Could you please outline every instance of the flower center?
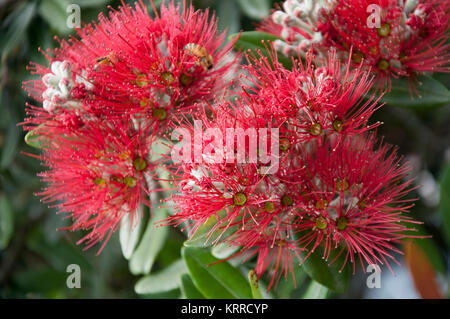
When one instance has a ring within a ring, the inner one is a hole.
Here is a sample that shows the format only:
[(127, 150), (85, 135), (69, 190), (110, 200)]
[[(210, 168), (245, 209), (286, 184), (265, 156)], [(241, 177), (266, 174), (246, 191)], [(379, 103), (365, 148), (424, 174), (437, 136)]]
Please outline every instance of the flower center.
[(322, 217), (320, 217), (316, 219), (316, 221), (315, 226), (319, 229), (323, 230), (326, 229), (327, 225), (327, 224), (324, 218)]
[(138, 171), (143, 171), (147, 166), (147, 164), (145, 160), (141, 157), (137, 157), (133, 162), (133, 164), (134, 168)]
[(265, 211), (270, 212), (274, 211), (275, 207), (274, 203), (272, 202), (266, 202), (264, 206)]
[(380, 28), (377, 29), (378, 34), (383, 37), (387, 37), (389, 34), (391, 30), (390, 25), (386, 23), (385, 23), (381, 25)]
[(377, 66), (380, 70), (387, 71), (390, 66), (389, 62), (388, 61), (384, 59), (380, 59), (377, 65)]
[(152, 113), (153, 117), (154, 117), (159, 120), (164, 120), (167, 116), (167, 115), (166, 111), (162, 108), (155, 108)]
[(341, 132), (343, 127), (343, 123), (342, 121), (337, 119), (337, 120), (334, 121), (332, 125), (335, 131), (340, 132)]
[(235, 194), (233, 199), (234, 205), (238, 206), (242, 206), (246, 203), (247, 199), (247, 197), (244, 193), (240, 192), (236, 194)]
[(136, 179), (134, 177), (130, 176), (126, 176), (123, 180), (124, 184), (128, 187), (132, 187), (136, 186)]
[(285, 207), (290, 206), (294, 205), (293, 204), (293, 200), (291, 196), (287, 195), (283, 195), (281, 199), (281, 205)]
[(347, 219), (343, 216), (341, 217), (337, 220), (337, 226), (338, 230), (344, 230), (347, 226)]
[(316, 123), (312, 125), (311, 124), (310, 131), (311, 135), (316, 136), (320, 135), (322, 132), (322, 127), (320, 123)]

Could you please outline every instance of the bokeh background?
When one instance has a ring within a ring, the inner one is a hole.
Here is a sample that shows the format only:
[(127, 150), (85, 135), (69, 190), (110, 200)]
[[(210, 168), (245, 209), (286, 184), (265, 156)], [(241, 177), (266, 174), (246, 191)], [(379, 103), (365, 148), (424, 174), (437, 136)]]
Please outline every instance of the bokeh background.
[[(83, 234), (55, 231), (66, 224), (63, 217), (55, 214), (55, 210), (46, 206), (34, 195), (42, 186), (36, 174), (42, 170), (39, 161), (23, 153), (39, 153), (25, 144), (23, 129), (18, 125), (25, 116), (25, 103), (29, 100), (20, 83), (32, 77), (26, 69), (29, 60), (45, 64), (45, 59), (38, 51), (38, 47), (45, 49), (56, 46), (55, 36), (64, 37), (74, 32), (65, 25), (68, 14), (65, 10), (69, 4), (80, 4), (82, 21), (88, 22), (96, 18), (99, 12), (107, 12), (107, 6), (117, 7), (121, 1), (109, 0), (0, 0), (0, 247), (0, 298), (176, 298), (181, 295), (178, 289), (151, 295), (139, 295), (134, 292), (134, 286), (139, 277), (130, 273), (128, 263), (122, 256), (117, 233), (98, 257), (96, 248), (86, 251), (75, 243)], [(383, 267), (380, 289), (369, 289), (366, 284), (367, 275), (360, 271), (352, 277), (347, 294), (329, 296), (339, 298), (396, 298), (449, 297), (449, 291), (450, 193), (450, 105), (434, 108), (423, 107), (408, 109), (387, 105), (376, 113), (373, 119), (385, 122), (378, 130), (386, 141), (399, 146), (399, 151), (413, 166), (412, 174), (418, 187), (412, 196), (419, 198), (411, 213), (415, 218), (424, 222), (420, 229), (421, 233), (432, 235), (432, 239), (421, 240), (405, 243), (406, 256), (398, 256), (401, 266), (394, 266), (395, 276)], [(192, 2), (197, 9), (210, 8), (216, 12), (221, 30), (228, 28), (228, 34), (252, 30), (260, 19), (268, 16), (275, 1), (267, 0), (197, 0)], [(156, 259), (155, 270), (166, 268), (180, 257), (180, 250), (184, 237), (176, 230), (170, 229), (168, 239)], [(296, 298), (303, 294), (308, 278), (300, 271), (297, 275), (297, 288), (292, 287), (292, 282), (281, 282), (273, 297), (284, 298)], [(67, 275), (66, 266), (77, 263), (82, 269), (81, 288), (69, 289), (66, 284)], [(450, 79), (449, 75), (434, 75), (449, 88)], [(162, 1), (154, 1), (157, 6)]]

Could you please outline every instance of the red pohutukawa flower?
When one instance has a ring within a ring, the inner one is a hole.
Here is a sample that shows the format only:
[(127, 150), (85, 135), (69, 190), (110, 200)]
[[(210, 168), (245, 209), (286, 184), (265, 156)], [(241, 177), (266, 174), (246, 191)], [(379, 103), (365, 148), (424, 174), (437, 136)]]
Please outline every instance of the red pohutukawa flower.
[(379, 124), (368, 125), (368, 120), (375, 108), (376, 101), (362, 102), (373, 82), (366, 72), (358, 70), (350, 75), (349, 71), (340, 74), (341, 66), (332, 53), (327, 61), (314, 61), (309, 53), (305, 62), (288, 71), (276, 61), (276, 53), (269, 59), (262, 57), (252, 57), (240, 84), (242, 89), (234, 101), (218, 103), (211, 111), (197, 115), (194, 122), (184, 121), (181, 144), (173, 147), (184, 161), (178, 169), (178, 193), (170, 199), (175, 203), (176, 213), (169, 218), (168, 224), (179, 225), (185, 222), (191, 236), (203, 225), (213, 225), (206, 237), (208, 242), (214, 244), (223, 243), (240, 249), (229, 258), (240, 256), (247, 258), (257, 255), (256, 273), (261, 277), (266, 270), (272, 275), (268, 289), (276, 285), (282, 274), (287, 277), (295, 257), (305, 260), (318, 246), (325, 247), (324, 259), (328, 260), (330, 250), (337, 250), (336, 254), (344, 256), (342, 267), (349, 261), (354, 262), (359, 257), (363, 263), (383, 264), (393, 260), (392, 252), (397, 252), (394, 243), (405, 235), (409, 218), (403, 215), (411, 205), (403, 197), (408, 193), (410, 182), (402, 182), (408, 170), (407, 165), (399, 166), (400, 161), (393, 150), (381, 143), (377, 148), (375, 137), (366, 132)]
[(239, 56), (231, 52), (233, 42), (223, 46), (225, 33), (218, 33), (217, 24), (208, 12), (194, 11), (193, 6), (176, 6), (172, 0), (167, 7), (163, 4), (160, 14), (155, 10), (153, 18), (141, 1), (133, 7), (124, 4), (119, 10), (111, 10), (108, 16), (100, 15), (98, 23), (92, 23), (77, 30), (77, 36), (60, 41), (60, 47), (45, 53), (50, 66), (31, 64), (32, 73), (40, 77), (23, 85), (27, 90), (42, 106), (29, 106), (24, 124), (25, 129), (32, 131), (45, 150), (41, 158), (50, 169), (41, 175), (49, 187), (42, 193), (46, 201), (59, 202), (56, 206), (62, 212), (68, 212), (75, 222), (69, 229), (90, 229), (91, 233), (83, 239), (91, 245), (110, 236), (124, 214), (132, 214), (144, 204), (148, 204), (147, 195), (156, 189), (150, 183), (152, 168), (155, 164), (150, 155), (153, 143), (167, 132), (171, 122), (194, 111), (197, 103), (206, 101), (227, 93), (224, 89), (231, 86)]
[(70, 137), (60, 136), (55, 139), (50, 147), (45, 149), (41, 159), (49, 169), (39, 175), (47, 185), (39, 195), (43, 196), (43, 202), (52, 203), (60, 213), (66, 213), (73, 221), (73, 225), (64, 229), (75, 230), (89, 230), (89, 233), (78, 242), (87, 242), (87, 248), (105, 239), (104, 244), (118, 226), (123, 216), (129, 213), (131, 221), (141, 213), (141, 204), (149, 205), (148, 194), (151, 190), (147, 182), (153, 178), (155, 168), (160, 162), (151, 160), (153, 155), (150, 148), (153, 143), (150, 129), (143, 127), (130, 136), (128, 123), (117, 121), (106, 123), (86, 124), (82, 132)]
[[(417, 74), (424, 72), (449, 72), (449, 57), (448, 32), (450, 13), (450, 5), (449, 1), (425, 0), (340, 0), (332, 1), (286, 0), (280, 9), (274, 12), (269, 20), (261, 26), (262, 30), (278, 35), (283, 39), (275, 42), (276, 48), (288, 56), (304, 53), (312, 48), (317, 55), (326, 56), (330, 48), (337, 48), (338, 56), (346, 60), (350, 54), (355, 65), (361, 64), (376, 73), (380, 85), (390, 84), (391, 77), (407, 77), (413, 80)], [(353, 48), (352, 54), (349, 48)]]

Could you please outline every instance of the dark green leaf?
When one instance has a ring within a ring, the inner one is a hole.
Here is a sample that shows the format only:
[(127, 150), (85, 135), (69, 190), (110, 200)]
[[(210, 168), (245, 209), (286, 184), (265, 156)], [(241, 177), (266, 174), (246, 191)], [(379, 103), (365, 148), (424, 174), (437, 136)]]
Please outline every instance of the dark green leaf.
[(223, 299), (245, 298), (249, 300), (252, 296), (251, 290), (247, 281), (240, 271), (235, 268), (225, 261), (212, 265), (219, 260), (213, 257), (206, 249), (189, 247), (184, 247), (182, 251), (182, 255), (185, 261), (192, 279), (195, 285), (204, 296), (208, 298)]
[(182, 292), (187, 299), (205, 299), (205, 296), (197, 289), (192, 280), (188, 274), (183, 274), (181, 278), (181, 288)]
[(8, 199), (5, 195), (1, 195), (0, 198), (0, 249), (5, 248), (8, 244), (11, 238), (12, 233), (14, 228), (13, 217), (13, 213), (11, 205)]
[(444, 168), (444, 172), (442, 176), (440, 187), (440, 208), (442, 216), (442, 221), (443, 229), (445, 233), (448, 242), (450, 245), (450, 165), (448, 165)]
[[(256, 31), (250, 31), (248, 32), (244, 32), (239, 36), (239, 34), (234, 34), (229, 37), (231, 41), (237, 36), (240, 38), (235, 42), (235, 47), (237, 50), (241, 50), (249, 54), (248, 50), (256, 54), (257, 58), (260, 54), (266, 57), (270, 57), (269, 51), (267, 49), (271, 50), (270, 47), (270, 43), (280, 38), (275, 36), (268, 33)], [(278, 53), (278, 61), (288, 69), (292, 68), (292, 59), (288, 58), (281, 54), (283, 53)]]
[[(315, 251), (309, 255), (309, 257), (303, 262), (302, 266), (305, 271), (312, 279), (334, 291), (341, 293), (345, 291), (347, 287), (350, 273), (348, 265), (347, 264), (341, 272), (344, 253), (344, 251), (339, 258), (329, 265), (329, 263), (335, 259), (338, 249), (331, 252), (328, 261), (327, 261), (322, 258), (323, 254), (323, 247), (317, 247)], [(308, 254), (304, 251), (301, 255), (302, 259)]]
[(416, 92), (411, 96), (409, 83), (407, 79), (403, 77), (398, 79), (393, 79), (391, 91), (384, 96), (383, 96), (382, 100), (388, 104), (401, 107), (419, 109), (442, 106), (450, 103), (450, 92), (443, 84), (429, 76), (421, 76), (417, 79), (419, 84), (415, 84), (419, 95), (418, 97)]
[(5, 168), (9, 166), (14, 159), (17, 153), (19, 144), (20, 136), (19, 128), (15, 124), (11, 124), (8, 130), (5, 143), (3, 146), (1, 154), (0, 168)]
[(7, 19), (11, 21), (5, 34), (2, 34), (2, 37), (0, 41), (0, 48), (2, 52), (2, 57), (8, 56), (10, 52), (18, 46), (24, 38), (25, 33), (35, 14), (36, 6), (34, 2), (31, 2), (26, 4), (21, 4), (17, 6)]

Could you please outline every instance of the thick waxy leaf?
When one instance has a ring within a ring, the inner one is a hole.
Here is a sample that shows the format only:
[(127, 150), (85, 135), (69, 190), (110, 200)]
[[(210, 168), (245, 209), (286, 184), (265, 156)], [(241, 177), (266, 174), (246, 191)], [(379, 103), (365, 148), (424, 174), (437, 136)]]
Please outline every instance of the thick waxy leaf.
[(256, 272), (253, 269), (249, 271), (248, 276), (252, 293), (253, 299), (263, 299), (260, 289), (259, 282)]
[[(247, 32), (244, 32), (240, 34), (236, 34), (229, 36), (230, 40), (239, 35), (239, 39), (235, 42), (235, 49), (245, 51), (247, 54), (249, 50), (254, 52), (259, 51), (263, 56), (270, 57), (268, 49), (270, 50), (270, 43), (280, 38), (275, 36), (268, 33), (256, 31), (251, 31)], [(280, 53), (278, 53), (278, 61), (282, 64), (288, 69), (292, 68), (292, 60), (284, 56)], [(257, 52), (255, 56), (260, 56)]]
[(205, 297), (197, 288), (188, 274), (183, 274), (181, 277), (181, 289), (184, 296), (188, 299), (205, 299)]
[(155, 260), (167, 237), (168, 231), (168, 227), (156, 227), (154, 223), (168, 217), (167, 209), (162, 208), (160, 209), (154, 209), (153, 215), (150, 219), (140, 242), (134, 253), (131, 257), (129, 265), (131, 273), (136, 274), (149, 274)]
[(440, 208), (442, 216), (442, 223), (448, 243), (450, 244), (450, 165), (447, 165), (444, 170), (441, 181), (440, 188)]
[(326, 299), (329, 293), (329, 289), (328, 288), (313, 280), (312, 280), (308, 288), (303, 297), (305, 299)]
[(142, 233), (144, 227), (143, 218), (141, 215), (141, 212), (136, 212), (132, 221), (130, 214), (126, 214), (123, 218), (121, 222), (120, 231), (119, 236), (120, 234), (120, 242), (123, 256), (127, 259), (130, 259), (132, 255), (136, 248)]
[[(249, 17), (254, 19), (259, 20), (263, 18), (267, 18), (270, 14), (271, 2), (270, 0), (236, 0), (237, 2), (240, 6), (243, 12)], [(225, 2), (233, 2), (230, 0), (226, 1), (222, 1)]]
[(429, 76), (420, 76), (417, 80), (416, 86), (419, 96), (415, 92), (412, 97), (410, 91), (410, 86), (406, 78), (393, 79), (391, 91), (384, 96), (383, 96), (382, 100), (388, 104), (401, 107), (419, 109), (425, 109), (431, 107), (436, 107), (445, 105), (450, 103), (450, 91), (440, 82)]
[(184, 242), (184, 246), (189, 247), (207, 247), (212, 245), (217, 238), (225, 239), (236, 231), (238, 226), (234, 225), (229, 227), (224, 233), (225, 225), (212, 231), (218, 220), (226, 216), (226, 211), (220, 211), (215, 215), (211, 216), (205, 223), (200, 226), (191, 238)]
[[(340, 257), (331, 264), (328, 264), (335, 259), (338, 249), (331, 252), (328, 261), (327, 261), (322, 258), (323, 254), (323, 248), (318, 247), (314, 252), (310, 254), (308, 258), (303, 262), (302, 266), (305, 271), (312, 279), (334, 291), (341, 293), (345, 291), (348, 284), (350, 273), (348, 265), (347, 264), (341, 272), (343, 259), (342, 258), (345, 253), (344, 251)], [(301, 253), (302, 258), (306, 256), (306, 251), (302, 255)]]
[(2, 195), (0, 198), (0, 249), (5, 248), (8, 244), (11, 238), (13, 231), (14, 226), (13, 221), (13, 213), (12, 208), (8, 199), (6, 196)]
[(146, 276), (141, 279), (136, 283), (135, 288), (136, 293), (141, 294), (151, 294), (170, 291), (179, 288), (181, 284), (181, 276), (187, 272), (186, 265), (184, 261), (180, 259), (169, 266), (160, 271), (150, 275)]
[(39, 7), (39, 13), (46, 22), (59, 33), (66, 34), (70, 33), (73, 29), (69, 28), (67, 24), (68, 14), (66, 11), (68, 6), (71, 4), (68, 0), (41, 0)]
[(244, 298), (248, 299), (252, 298), (251, 290), (248, 282), (241, 272), (225, 261), (213, 265), (211, 264), (220, 260), (212, 256), (207, 249), (188, 247), (183, 247), (182, 254), (188, 268), (189, 273), (195, 285), (202, 294), (207, 298), (226, 299)]

